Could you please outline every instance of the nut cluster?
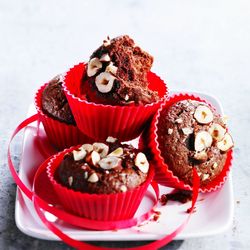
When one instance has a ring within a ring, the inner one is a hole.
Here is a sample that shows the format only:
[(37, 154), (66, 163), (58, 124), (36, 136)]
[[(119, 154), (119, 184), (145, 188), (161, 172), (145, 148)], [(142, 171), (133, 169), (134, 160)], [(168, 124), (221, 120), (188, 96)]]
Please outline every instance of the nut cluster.
[(213, 113), (210, 109), (210, 108), (204, 105), (199, 105), (196, 109), (194, 115), (194, 117), (198, 123), (203, 124), (210, 124), (208, 131), (200, 131), (196, 134), (195, 139), (194, 147), (196, 152), (205, 155), (205, 150), (210, 147), (214, 143), (222, 152), (226, 152), (227, 151), (231, 148), (233, 147), (233, 142), (232, 138), (225, 128), (218, 123), (213, 122), (214, 118)]
[[(114, 85), (114, 82), (116, 78), (116, 74), (118, 69), (111, 60), (111, 59), (108, 53), (104, 53), (106, 54), (102, 54), (100, 58), (96, 57), (90, 59), (87, 66), (87, 76), (90, 77), (95, 77), (95, 84), (99, 92), (104, 93), (109, 93), (112, 89)], [(106, 47), (110, 46), (111, 43), (109, 37), (107, 39), (103, 41), (103, 46)]]
[[(217, 147), (221, 152), (225, 152), (233, 147), (233, 141), (231, 135), (227, 131), (226, 127), (214, 121), (214, 116), (212, 110), (208, 106), (204, 104), (199, 104), (195, 110), (191, 112), (195, 121), (199, 124), (204, 126), (198, 130), (193, 127), (185, 127), (181, 128), (182, 133), (187, 136), (194, 134), (194, 153), (192, 153), (192, 158), (201, 162), (205, 162), (208, 158), (207, 151), (212, 145)], [(175, 119), (175, 123), (180, 124), (184, 123), (183, 118), (179, 117)], [(173, 134), (174, 128), (168, 128), (167, 134), (169, 135)], [(186, 136), (185, 139), (186, 141)]]
[[(108, 137), (106, 141), (107, 144), (100, 142), (96, 142), (92, 144), (84, 144), (77, 149), (72, 152), (73, 157), (74, 161), (84, 161), (82, 168), (84, 170), (87, 165), (95, 168), (93, 169), (101, 169), (108, 174), (110, 170), (117, 170), (122, 169), (122, 162), (125, 158), (125, 154), (128, 154), (124, 150), (122, 146), (119, 146), (114, 149), (110, 150), (110, 143), (114, 143), (118, 140), (112, 137)], [(149, 164), (146, 157), (144, 153), (139, 152), (137, 153), (130, 153), (129, 156), (133, 161), (134, 166), (143, 173), (147, 173), (149, 169)], [(94, 183), (99, 181), (98, 173), (94, 172), (89, 173), (85, 172), (85, 178), (89, 182)], [(68, 182), (71, 187), (74, 179), (69, 178)]]

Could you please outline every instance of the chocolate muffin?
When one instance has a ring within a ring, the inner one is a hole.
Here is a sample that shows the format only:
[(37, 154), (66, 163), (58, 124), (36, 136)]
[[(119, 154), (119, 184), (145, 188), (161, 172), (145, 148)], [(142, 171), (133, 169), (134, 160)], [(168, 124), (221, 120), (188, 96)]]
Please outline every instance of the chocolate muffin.
[(125, 35), (110, 40), (109, 37), (103, 41), (103, 44), (92, 54), (88, 63), (86, 72), (84, 73), (81, 88), (81, 94), (88, 101), (97, 103), (113, 105), (132, 105), (148, 104), (159, 100), (158, 93), (149, 89), (148, 86), (147, 74), (150, 70), (153, 62), (153, 57), (136, 45), (133, 40), (129, 36)]
[(52, 118), (70, 125), (74, 125), (76, 124), (70, 108), (62, 87), (62, 75), (58, 75), (49, 82), (45, 88), (42, 94), (42, 111), (47, 115)]
[(146, 179), (149, 168), (149, 164), (145, 155), (131, 145), (122, 144), (112, 137), (108, 137), (105, 143), (84, 144), (76, 150), (65, 155), (63, 160), (57, 169), (54, 176), (55, 180), (60, 184), (76, 191), (93, 194), (109, 194), (129, 191), (141, 185)]
[(213, 109), (205, 103), (192, 100), (184, 100), (176, 103), (167, 109), (163, 109), (159, 118), (158, 130), (159, 146), (160, 150), (165, 162), (173, 173), (176, 176), (187, 184), (192, 185), (192, 169), (195, 167), (200, 177), (200, 182), (201, 186), (204, 186), (216, 178), (221, 172), (225, 164), (227, 156), (226, 152), (233, 147), (233, 142), (232, 138), (227, 131), (226, 125), (220, 115)]

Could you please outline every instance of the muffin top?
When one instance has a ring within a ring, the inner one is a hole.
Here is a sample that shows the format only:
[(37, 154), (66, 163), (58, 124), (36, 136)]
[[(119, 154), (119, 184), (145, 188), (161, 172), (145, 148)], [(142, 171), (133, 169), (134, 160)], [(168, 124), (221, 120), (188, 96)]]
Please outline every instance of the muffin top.
[(44, 89), (42, 95), (42, 111), (47, 115), (55, 119), (68, 124), (74, 125), (76, 124), (73, 116), (68, 102), (62, 87), (62, 75), (58, 75), (50, 81)]
[(176, 176), (187, 184), (192, 185), (192, 181), (193, 175), (192, 170), (195, 166), (200, 177), (200, 184), (203, 186), (209, 183), (219, 175), (224, 167), (227, 155), (226, 152), (233, 147), (233, 141), (227, 130), (226, 125), (220, 115), (213, 109), (205, 103), (192, 100), (184, 100), (176, 103), (169, 108), (162, 110), (159, 118), (158, 129), (158, 137), (159, 147), (161, 154), (169, 168), (174, 174)]
[(120, 36), (111, 40), (108, 37), (98, 49), (93, 52), (87, 65), (87, 69), (83, 76), (81, 88), (81, 94), (87, 101), (98, 103), (112, 105), (142, 105), (151, 103), (159, 100), (158, 93), (149, 89), (148, 84), (147, 75), (151, 68), (153, 61), (153, 57), (135, 44), (133, 40), (129, 36), (125, 35), (124, 36)]
[(84, 144), (77, 149), (65, 155), (61, 163), (55, 172), (55, 180), (62, 185), (74, 190), (94, 194), (107, 194), (123, 192), (136, 188), (146, 180), (149, 169), (149, 164), (145, 155), (131, 145), (122, 144), (116, 139), (112, 137), (108, 137), (105, 143), (98, 142), (91, 144)]

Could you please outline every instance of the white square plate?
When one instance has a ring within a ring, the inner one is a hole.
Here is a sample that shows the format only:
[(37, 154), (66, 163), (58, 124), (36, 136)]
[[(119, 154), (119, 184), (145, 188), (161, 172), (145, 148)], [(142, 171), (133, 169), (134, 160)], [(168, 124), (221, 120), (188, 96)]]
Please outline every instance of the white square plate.
[[(56, 221), (57, 226), (70, 236), (78, 240), (101, 241), (154, 240), (160, 238), (171, 232), (186, 219), (188, 215), (185, 211), (190, 207), (190, 202), (183, 204), (176, 202), (169, 202), (164, 206), (159, 205), (157, 209), (161, 214), (158, 221), (150, 221), (140, 226), (114, 231), (99, 231), (87, 230), (69, 225), (60, 221)], [(213, 235), (221, 233), (228, 229), (232, 223), (233, 217), (233, 193), (231, 175), (220, 190), (207, 194), (200, 194), (196, 206), (196, 211), (192, 216), (188, 224), (185, 228), (175, 239), (181, 239)], [(36, 213), (31, 201), (26, 198), (19, 190), (17, 193), (15, 211), (15, 218), (17, 226), (23, 233), (37, 238), (51, 240), (60, 240), (43, 225)], [(32, 186), (33, 177), (37, 168), (44, 161), (44, 157), (35, 145), (37, 139), (36, 122), (26, 128), (24, 135), (22, 158), (19, 170), (19, 174), (23, 181), (30, 187)], [(216, 98), (206, 94), (192, 92), (205, 99), (213, 105), (219, 113), (224, 114), (220, 103)], [(137, 215), (141, 214), (146, 209), (150, 207), (150, 200), (145, 196), (136, 214)], [(169, 193), (172, 189), (160, 186), (161, 194)], [(31, 105), (28, 115), (35, 113), (34, 105)], [(43, 131), (39, 135), (46, 144), (46, 136)], [(48, 214), (48, 219), (56, 219)], [(136, 140), (132, 142), (136, 145)], [(149, 188), (149, 192), (153, 192)]]

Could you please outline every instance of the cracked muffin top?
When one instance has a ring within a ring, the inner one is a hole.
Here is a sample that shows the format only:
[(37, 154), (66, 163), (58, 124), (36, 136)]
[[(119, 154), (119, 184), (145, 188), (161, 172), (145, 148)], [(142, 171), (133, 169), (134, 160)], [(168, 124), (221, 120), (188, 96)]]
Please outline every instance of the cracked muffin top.
[(74, 125), (76, 124), (73, 116), (68, 102), (62, 87), (62, 76), (58, 75), (49, 82), (44, 89), (42, 95), (42, 111), (47, 115), (59, 121), (69, 124)]
[(76, 191), (85, 192), (85, 193), (106, 194), (125, 192), (133, 189), (144, 183), (147, 178), (149, 168), (149, 164), (145, 155), (131, 145), (126, 144), (122, 144), (116, 139), (112, 137), (108, 137), (105, 143), (99, 142), (91, 144), (84, 144), (77, 149), (65, 155), (61, 163), (57, 169), (54, 176), (58, 183)]
[(120, 36), (110, 40), (109, 36), (97, 50), (93, 52), (87, 65), (87, 69), (82, 78), (81, 90), (81, 94), (87, 101), (96, 103), (112, 105), (143, 105), (158, 101), (159, 99), (158, 93), (149, 89), (148, 84), (147, 75), (151, 68), (153, 61), (153, 57), (135, 44), (133, 40), (129, 36), (126, 35)]
[(213, 109), (205, 103), (192, 100), (184, 100), (176, 103), (167, 109), (162, 110), (159, 118), (158, 129), (159, 148), (166, 164), (173, 173), (187, 184), (192, 185), (192, 179), (193, 177), (192, 170), (195, 166), (200, 177), (200, 185), (203, 186), (209, 183), (219, 175), (224, 167), (227, 156), (226, 152), (233, 147), (233, 142), (232, 138), (227, 131), (226, 125), (220, 115)]

